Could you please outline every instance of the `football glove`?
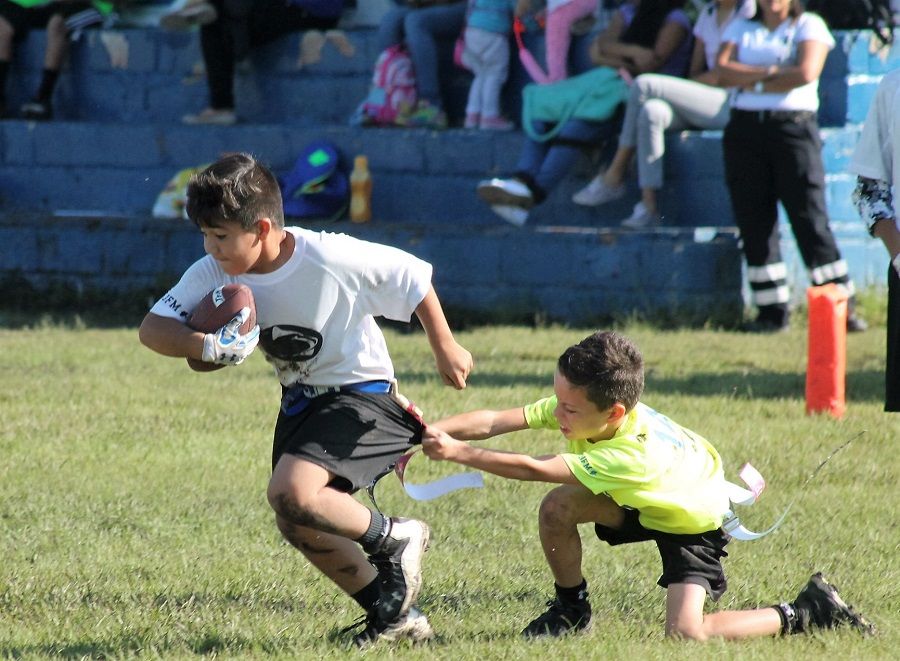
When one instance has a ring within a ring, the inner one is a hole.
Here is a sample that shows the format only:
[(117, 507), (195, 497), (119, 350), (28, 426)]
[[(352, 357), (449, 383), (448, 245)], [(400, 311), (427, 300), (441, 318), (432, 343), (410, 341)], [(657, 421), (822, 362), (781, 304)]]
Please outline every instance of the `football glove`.
[(203, 348), (202, 361), (225, 365), (237, 365), (244, 361), (255, 349), (259, 341), (260, 328), (258, 324), (246, 334), (242, 334), (238, 331), (250, 316), (250, 308), (244, 307), (234, 318), (217, 331), (205, 335)]

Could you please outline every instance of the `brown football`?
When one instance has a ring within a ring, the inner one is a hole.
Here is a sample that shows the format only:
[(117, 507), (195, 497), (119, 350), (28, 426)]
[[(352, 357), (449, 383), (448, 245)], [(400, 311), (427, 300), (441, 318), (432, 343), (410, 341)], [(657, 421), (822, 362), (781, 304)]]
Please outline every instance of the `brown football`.
[[(194, 330), (206, 333), (215, 332), (230, 321), (245, 307), (250, 307), (250, 315), (247, 321), (239, 328), (242, 334), (250, 331), (256, 324), (256, 311), (254, 299), (251, 289), (245, 285), (232, 283), (217, 287), (204, 296), (193, 311), (187, 322), (188, 326)], [(213, 371), (225, 366), (187, 357), (187, 361), (192, 370), (204, 372)]]

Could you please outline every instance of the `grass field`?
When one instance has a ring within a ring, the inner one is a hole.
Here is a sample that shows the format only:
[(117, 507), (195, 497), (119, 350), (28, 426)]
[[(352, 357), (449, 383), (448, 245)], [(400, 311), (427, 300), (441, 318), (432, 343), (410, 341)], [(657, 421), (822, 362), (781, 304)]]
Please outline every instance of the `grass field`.
[[(200, 655), (223, 658), (333, 659), (357, 656), (337, 633), (359, 616), (354, 602), (334, 589), (278, 537), (265, 498), (272, 421), (279, 389), (261, 355), (239, 367), (210, 374), (192, 374), (181, 360), (159, 358), (138, 345), (135, 329), (98, 329), (39, 325), (0, 332), (0, 481), (0, 656), (11, 658), (182, 658)], [(782, 528), (759, 542), (733, 542), (725, 565), (730, 588), (718, 607), (744, 608), (793, 598), (813, 570), (824, 570), (848, 599), (879, 626), (879, 636), (865, 640), (852, 631), (738, 642), (680, 643), (663, 639), (664, 591), (654, 585), (660, 568), (653, 545), (606, 548), (585, 527), (585, 569), (595, 614), (591, 633), (555, 642), (525, 642), (517, 634), (551, 596), (552, 582), (537, 541), (536, 510), (547, 485), (506, 481), (487, 475), (484, 490), (464, 490), (427, 503), (408, 500), (393, 475), (380, 482), (377, 495), (384, 512), (424, 518), (435, 530), (420, 601), (440, 637), (426, 647), (374, 648), (365, 656), (422, 659), (708, 659), (896, 659), (900, 648), (900, 533), (895, 496), (900, 467), (897, 450), (900, 419), (882, 413), (884, 327), (848, 338), (848, 414), (840, 421), (804, 414), (806, 332), (800, 327), (775, 337), (701, 330), (664, 332), (636, 325), (624, 329), (644, 350), (648, 370), (645, 402), (709, 438), (720, 449), (729, 479), (749, 460), (768, 478), (767, 493), (742, 517), (752, 530), (767, 527), (794, 498), (798, 500)], [(468, 390), (456, 392), (439, 385), (423, 334), (387, 332), (402, 388), (432, 419), (464, 409), (517, 406), (549, 393), (555, 357), (589, 329), (485, 327), (456, 334), (477, 360)], [(531, 431), (488, 442), (492, 446), (538, 454), (562, 449), (560, 434)], [(457, 466), (430, 463), (419, 455), (411, 461), (407, 480), (420, 482), (457, 471)], [(863, 429), (865, 434), (832, 459), (805, 491), (799, 488), (827, 453)]]

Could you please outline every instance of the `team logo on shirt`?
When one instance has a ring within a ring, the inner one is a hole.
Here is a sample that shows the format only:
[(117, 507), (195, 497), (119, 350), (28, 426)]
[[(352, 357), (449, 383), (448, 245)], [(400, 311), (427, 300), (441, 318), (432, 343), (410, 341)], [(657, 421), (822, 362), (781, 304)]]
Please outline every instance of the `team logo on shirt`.
[(278, 359), (295, 363), (309, 361), (318, 354), (321, 349), (323, 339), (321, 334), (314, 330), (292, 325), (276, 325), (262, 330), (260, 334), (260, 346), (267, 355)]

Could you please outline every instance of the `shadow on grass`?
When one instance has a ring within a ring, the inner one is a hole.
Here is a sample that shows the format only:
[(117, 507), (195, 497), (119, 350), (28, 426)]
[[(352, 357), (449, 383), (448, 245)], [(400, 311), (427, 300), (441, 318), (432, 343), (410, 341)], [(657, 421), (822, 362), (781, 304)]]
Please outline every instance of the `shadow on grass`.
[[(680, 377), (656, 377), (651, 373), (647, 375), (645, 392), (694, 396), (724, 396), (748, 400), (765, 399), (805, 398), (805, 373), (784, 373), (760, 370), (750, 372), (738, 371), (719, 373), (700, 372)], [(872, 370), (852, 370), (847, 373), (845, 384), (846, 396), (849, 401), (869, 402), (882, 400), (884, 396), (884, 372)], [(551, 372), (546, 375), (513, 375), (506, 373), (494, 373), (475, 370), (469, 380), (469, 387), (483, 386), (495, 388), (525, 386), (544, 387), (550, 395), (553, 385)], [(404, 389), (413, 392), (415, 385), (434, 382), (437, 377), (430, 373), (398, 372), (398, 379)]]

